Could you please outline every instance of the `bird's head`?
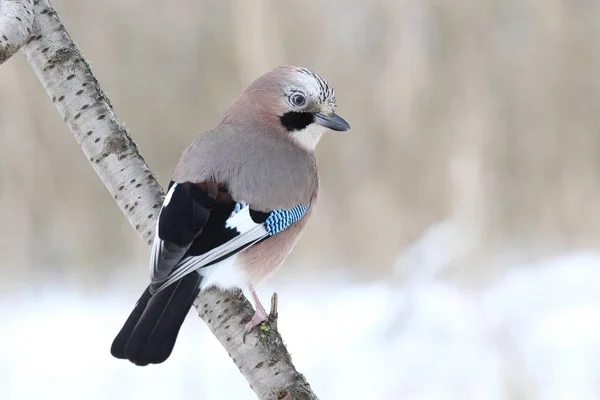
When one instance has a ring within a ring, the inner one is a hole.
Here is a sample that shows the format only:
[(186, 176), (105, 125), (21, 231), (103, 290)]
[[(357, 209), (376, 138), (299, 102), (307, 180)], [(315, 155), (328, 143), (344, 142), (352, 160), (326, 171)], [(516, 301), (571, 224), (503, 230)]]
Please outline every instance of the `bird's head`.
[(246, 99), (246, 105), (251, 104), (254, 109), (258, 110), (258, 116), (267, 119), (269, 123), (277, 125), (277, 130), (290, 136), (301, 146), (313, 151), (321, 136), (326, 130), (345, 131), (350, 129), (349, 124), (341, 117), (335, 113), (336, 105), (336, 100), (334, 91), (327, 81), (309, 69), (292, 66), (279, 66), (261, 76), (248, 87), (241, 97)]

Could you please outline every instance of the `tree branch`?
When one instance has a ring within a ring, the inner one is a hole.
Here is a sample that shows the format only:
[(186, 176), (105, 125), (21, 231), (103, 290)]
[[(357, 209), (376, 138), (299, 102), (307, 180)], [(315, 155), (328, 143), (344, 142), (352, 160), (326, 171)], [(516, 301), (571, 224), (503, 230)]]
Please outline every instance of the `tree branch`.
[[(90, 66), (74, 43), (48, 0), (34, 0), (35, 19), (29, 41), (22, 50), (49, 96), (80, 145), (83, 152), (131, 224), (146, 243), (151, 244), (155, 226), (164, 193), (139, 152), (137, 147), (122, 124), (118, 121), (111, 105), (91, 71)], [(275, 324), (249, 336), (244, 344), (242, 340), (245, 324), (253, 313), (252, 307), (241, 291), (225, 292), (213, 288), (200, 295), (194, 304), (200, 315), (224, 347), (259, 399), (317, 399), (303, 375), (296, 371)], [(0, 5), (16, 0), (0, 0)]]
[(30, 35), (34, 18), (33, 5), (33, 0), (0, 0), (0, 65), (18, 51)]

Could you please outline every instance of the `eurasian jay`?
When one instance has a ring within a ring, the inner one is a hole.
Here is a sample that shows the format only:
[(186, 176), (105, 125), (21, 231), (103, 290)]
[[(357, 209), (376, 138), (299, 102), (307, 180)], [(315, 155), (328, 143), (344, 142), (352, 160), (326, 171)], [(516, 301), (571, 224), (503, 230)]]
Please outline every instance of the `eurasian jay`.
[(314, 149), (325, 130), (345, 131), (350, 128), (348, 123), (335, 113), (336, 103), (334, 91), (324, 79), (308, 69), (282, 65), (259, 77), (230, 105), (215, 128), (199, 135), (183, 152), (177, 164), (160, 212), (150, 258), (151, 283), (139, 299), (111, 347), (111, 355), (142, 365), (161, 363), (170, 356), (181, 326), (199, 292), (213, 285), (223, 288), (249, 287), (257, 312), (245, 328), (247, 333), (268, 317), (254, 289), (277, 269), (293, 248), (314, 208), (318, 198), (319, 180)]

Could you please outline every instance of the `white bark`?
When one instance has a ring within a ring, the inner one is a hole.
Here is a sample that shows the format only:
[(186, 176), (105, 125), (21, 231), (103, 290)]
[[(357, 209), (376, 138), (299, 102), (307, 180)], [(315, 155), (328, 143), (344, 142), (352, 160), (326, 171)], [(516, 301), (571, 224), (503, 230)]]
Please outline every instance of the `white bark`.
[[(146, 243), (150, 245), (162, 198), (163, 192), (123, 125), (118, 121), (110, 103), (92, 73), (89, 64), (71, 39), (48, 0), (34, 0), (35, 19), (30, 39), (22, 50), (59, 112), (79, 143), (83, 152), (131, 224)], [(304, 377), (295, 368), (274, 323), (270, 328), (250, 335), (242, 342), (245, 323), (253, 313), (252, 305), (238, 292), (227, 292), (211, 289), (197, 298), (195, 305), (200, 315), (227, 351), (256, 394), (259, 399), (316, 399)]]
[(33, 8), (33, 0), (0, 0), (0, 65), (9, 58), (21, 48), (29, 37), (31, 32), (34, 17)]

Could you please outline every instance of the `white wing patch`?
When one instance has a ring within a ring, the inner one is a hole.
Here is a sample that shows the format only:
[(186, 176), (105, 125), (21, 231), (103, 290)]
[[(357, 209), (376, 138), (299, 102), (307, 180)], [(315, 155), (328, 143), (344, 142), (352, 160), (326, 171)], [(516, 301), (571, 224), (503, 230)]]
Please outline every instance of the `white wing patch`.
[(234, 210), (226, 222), (226, 227), (231, 229), (235, 229), (242, 234), (248, 231), (254, 227), (259, 225), (252, 220), (250, 213), (250, 208), (244, 203), (237, 203), (242, 207), (238, 210)]

